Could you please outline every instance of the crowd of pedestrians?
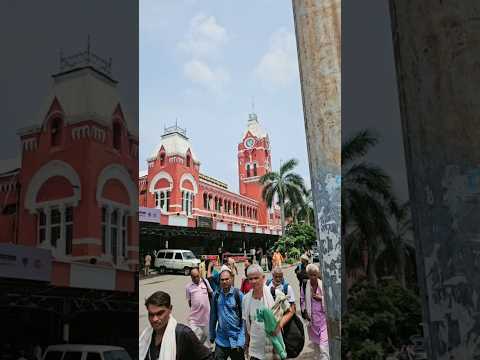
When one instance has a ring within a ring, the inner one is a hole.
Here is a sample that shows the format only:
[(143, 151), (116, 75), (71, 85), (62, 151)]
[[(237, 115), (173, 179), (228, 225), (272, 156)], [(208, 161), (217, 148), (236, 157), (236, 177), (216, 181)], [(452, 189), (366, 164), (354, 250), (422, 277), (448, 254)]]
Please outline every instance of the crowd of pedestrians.
[[(296, 302), (294, 288), (286, 281), (281, 265), (284, 259), (278, 251), (265, 254), (257, 248), (253, 262), (248, 259), (244, 262), (244, 275), (240, 288), (235, 288), (234, 278), (240, 274), (233, 258), (227, 258), (218, 270), (213, 261), (203, 260), (199, 267), (192, 270), (190, 275), (191, 281), (186, 285), (185, 294), (189, 309), (188, 325), (179, 324), (172, 315), (172, 302), (168, 293), (157, 291), (145, 300), (150, 325), (141, 334), (139, 340), (139, 360), (190, 360), (223, 359), (242, 360), (267, 360), (293, 358), (299, 354), (304, 344), (303, 324), (296, 314)], [(315, 357), (322, 360), (329, 359), (325, 310), (320, 272), (317, 266), (309, 263), (309, 257), (304, 254), (295, 270), (299, 284), (301, 313), (307, 326), (307, 333), (315, 348)], [(260, 265), (266, 257), (265, 265), (268, 266), (270, 254), (270, 276), (265, 277), (265, 267)], [(300, 322), (298, 331), (294, 330), (296, 322)]]

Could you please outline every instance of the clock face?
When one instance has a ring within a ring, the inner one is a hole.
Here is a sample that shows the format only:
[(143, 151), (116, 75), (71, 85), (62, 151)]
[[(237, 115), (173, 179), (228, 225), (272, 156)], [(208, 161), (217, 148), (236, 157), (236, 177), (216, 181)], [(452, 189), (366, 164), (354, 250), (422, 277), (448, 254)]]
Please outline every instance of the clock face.
[(245, 147), (250, 149), (251, 148), (254, 146), (254, 139), (250, 137), (251, 138), (247, 138), (244, 143)]

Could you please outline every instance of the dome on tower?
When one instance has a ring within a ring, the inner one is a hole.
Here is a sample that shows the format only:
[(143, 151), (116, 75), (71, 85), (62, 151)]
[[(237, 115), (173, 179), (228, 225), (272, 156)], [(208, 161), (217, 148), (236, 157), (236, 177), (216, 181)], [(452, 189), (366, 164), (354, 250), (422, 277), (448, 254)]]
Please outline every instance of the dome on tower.
[(247, 130), (243, 133), (244, 138), (247, 134), (249, 132), (253, 135), (260, 139), (266, 137), (267, 135), (266, 131), (262, 128), (255, 113), (251, 113), (250, 115), (249, 113), (249, 117), (247, 125)]
[(178, 155), (184, 157), (189, 149), (193, 160), (193, 161), (198, 162), (198, 160), (193, 150), (189, 139), (186, 135), (186, 130), (178, 127), (175, 123), (175, 125), (164, 129), (164, 133), (161, 137), (160, 143), (156, 146), (154, 150), (151, 154), (149, 159), (156, 158), (158, 155), (158, 153), (163, 146), (167, 155)]

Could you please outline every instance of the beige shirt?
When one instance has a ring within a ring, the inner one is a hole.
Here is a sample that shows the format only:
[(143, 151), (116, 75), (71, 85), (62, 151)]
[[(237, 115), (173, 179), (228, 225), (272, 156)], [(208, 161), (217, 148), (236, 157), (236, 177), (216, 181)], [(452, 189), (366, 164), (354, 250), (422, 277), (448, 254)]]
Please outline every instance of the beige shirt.
[(145, 266), (150, 266), (151, 264), (151, 256), (147, 254), (145, 257)]

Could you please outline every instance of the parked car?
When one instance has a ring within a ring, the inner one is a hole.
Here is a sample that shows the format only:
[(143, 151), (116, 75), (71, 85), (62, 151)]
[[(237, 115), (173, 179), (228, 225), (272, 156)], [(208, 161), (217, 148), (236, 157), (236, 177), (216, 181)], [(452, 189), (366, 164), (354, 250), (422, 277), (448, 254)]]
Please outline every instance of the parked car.
[(169, 270), (172, 271), (182, 271), (186, 276), (190, 275), (191, 268), (198, 267), (201, 261), (197, 258), (195, 256), (192, 251), (188, 250), (170, 249), (162, 249), (154, 252), (155, 259), (154, 263), (154, 267), (157, 268), (160, 273), (164, 273)]
[(48, 346), (44, 353), (42, 360), (131, 360), (130, 356), (124, 348), (115, 346), (68, 344), (64, 344), (60, 345), (54, 345)]

